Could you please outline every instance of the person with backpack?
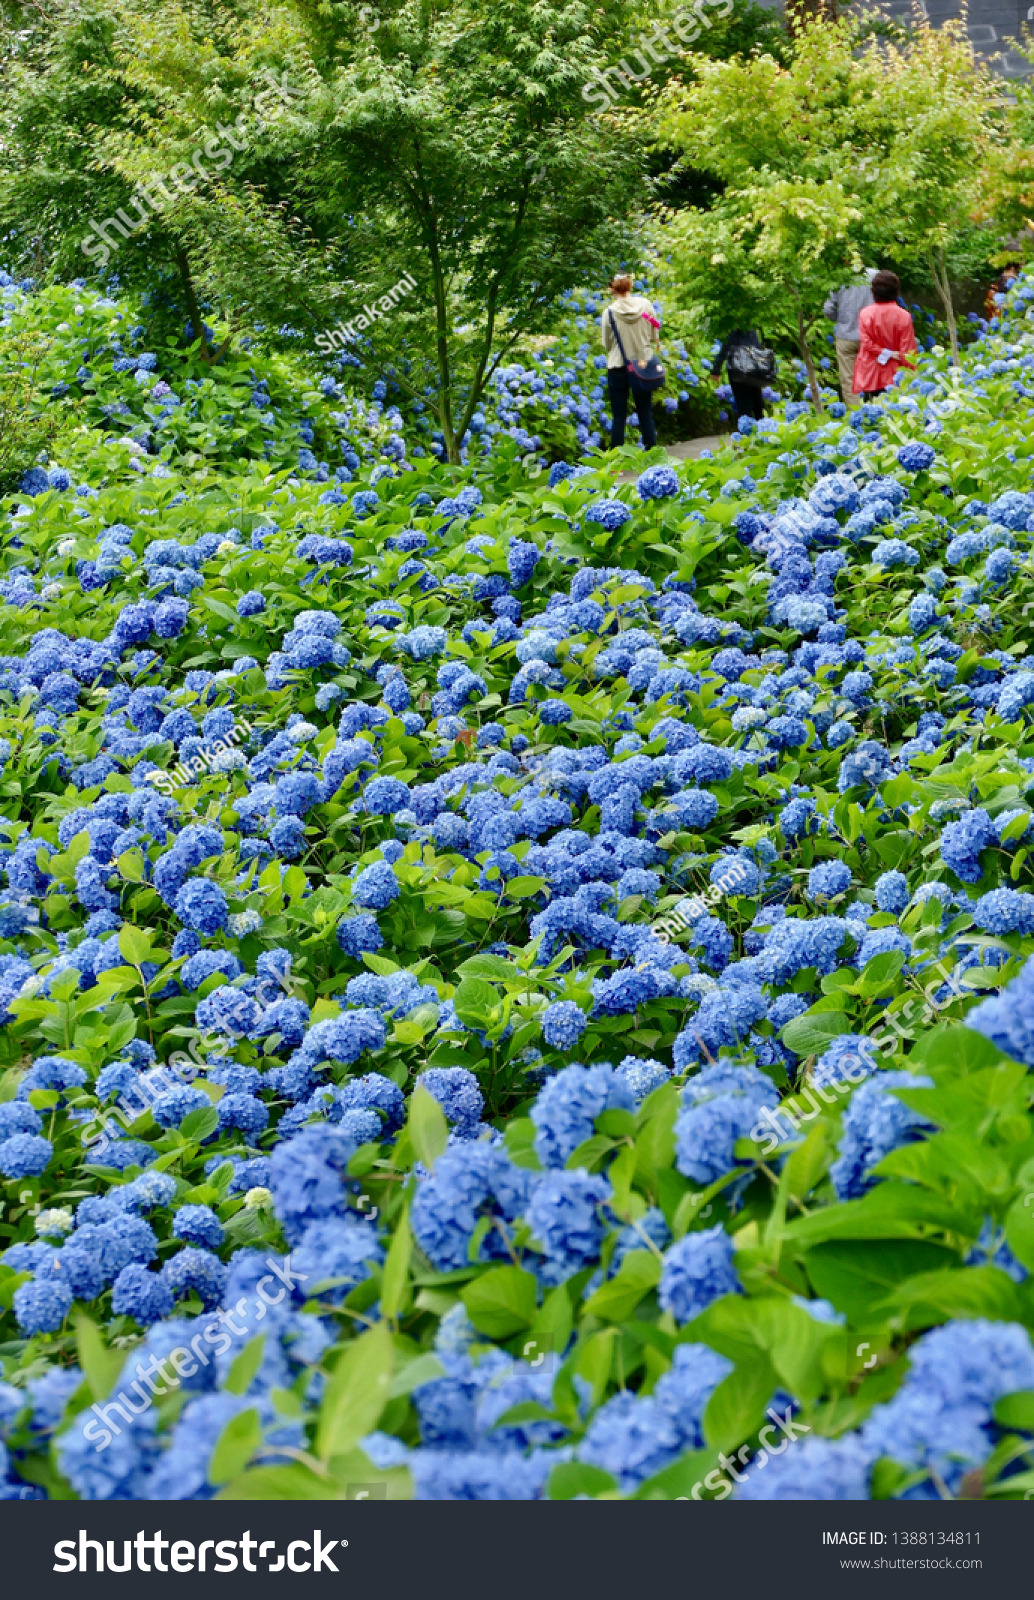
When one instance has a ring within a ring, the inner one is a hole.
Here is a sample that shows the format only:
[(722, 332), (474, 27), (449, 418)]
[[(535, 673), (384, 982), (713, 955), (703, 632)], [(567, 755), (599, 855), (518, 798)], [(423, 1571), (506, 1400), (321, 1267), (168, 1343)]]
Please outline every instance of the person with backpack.
[(875, 269), (866, 269), (860, 278), (834, 291), (827, 299), (823, 308), (823, 316), (834, 322), (835, 347), (841, 392), (845, 405), (849, 408), (860, 403), (853, 391), (854, 368), (860, 347), (859, 315), (862, 309), (873, 304), (873, 297), (870, 285), (875, 273)]
[(863, 308), (859, 314), (860, 346), (854, 369), (853, 393), (871, 400), (891, 386), (901, 367), (915, 365), (907, 357), (917, 349), (912, 316), (899, 302), (901, 287), (899, 277), (891, 271), (875, 272), (870, 285), (875, 304)]
[(608, 390), (611, 415), (610, 445), (613, 450), (624, 444), (629, 395), (631, 394), (640, 425), (642, 446), (647, 450), (656, 446), (656, 430), (652, 407), (652, 395), (663, 381), (664, 374), (654, 354), (660, 343), (660, 322), (653, 304), (645, 297), (632, 293), (633, 281), (629, 275), (617, 274), (609, 284), (612, 302), (601, 318), (602, 342), (607, 355)]
[(737, 413), (759, 420), (764, 416), (763, 388), (772, 382), (775, 376), (775, 358), (771, 350), (764, 347), (757, 330), (734, 328), (723, 342), (713, 363), (712, 374), (717, 378), (723, 365), (727, 364), (729, 381)]

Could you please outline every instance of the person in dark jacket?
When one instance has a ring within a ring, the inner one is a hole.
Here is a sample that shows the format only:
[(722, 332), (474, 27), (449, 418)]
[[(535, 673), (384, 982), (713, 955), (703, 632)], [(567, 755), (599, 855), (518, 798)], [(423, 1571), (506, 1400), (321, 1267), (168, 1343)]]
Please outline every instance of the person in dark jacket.
[[(737, 413), (759, 419), (764, 416), (764, 404), (761, 386), (733, 381), (730, 373), (730, 384)], [(717, 379), (732, 350), (738, 346), (759, 346), (761, 342), (757, 330), (735, 328), (724, 340), (713, 364), (712, 372)]]

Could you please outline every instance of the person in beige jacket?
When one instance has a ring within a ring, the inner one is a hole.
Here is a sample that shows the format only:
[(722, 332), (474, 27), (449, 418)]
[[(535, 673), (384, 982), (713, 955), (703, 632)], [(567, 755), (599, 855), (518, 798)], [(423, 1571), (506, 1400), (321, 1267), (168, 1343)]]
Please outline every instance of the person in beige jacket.
[[(624, 444), (629, 395), (631, 387), (626, 362), (644, 360), (660, 344), (660, 322), (655, 307), (647, 298), (632, 293), (633, 279), (626, 275), (617, 275), (609, 282), (612, 302), (601, 318), (602, 339), (608, 362), (608, 388), (611, 417), (610, 443), (612, 450)], [(656, 444), (656, 432), (650, 394), (632, 394), (640, 425), (642, 446), (648, 450)], [(618, 342), (619, 334), (624, 356)]]

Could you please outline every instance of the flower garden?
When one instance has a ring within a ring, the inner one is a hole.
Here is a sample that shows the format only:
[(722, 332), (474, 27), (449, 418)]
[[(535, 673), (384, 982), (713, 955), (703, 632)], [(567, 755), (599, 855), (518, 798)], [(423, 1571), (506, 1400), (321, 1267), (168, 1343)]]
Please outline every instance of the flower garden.
[[(0, 678), (0, 1183), (0, 1491), (6, 1499), (339, 1499), (357, 1482), (395, 1499), (861, 1499), (1023, 1496), (1034, 1481), (1034, 1136), (1027, 1071), (1034, 1064), (1033, 671), (1025, 664), (1033, 595), (1034, 284), (1024, 278), (952, 370), (938, 347), (880, 404), (816, 414), (792, 399), (703, 459), (675, 466), (629, 452), (527, 471), (517, 456), (539, 448), (512, 395), (554, 392), (589, 439), (597, 348), (574, 320), (547, 366), (508, 369), (461, 468), (416, 453), (390, 406), (361, 404), (257, 349), (202, 383), (142, 346), (132, 306), (82, 288), (3, 287), (6, 321), (47, 332), (53, 404), (85, 419), (4, 500)], [(686, 356), (680, 382), (697, 384), (707, 364)]]

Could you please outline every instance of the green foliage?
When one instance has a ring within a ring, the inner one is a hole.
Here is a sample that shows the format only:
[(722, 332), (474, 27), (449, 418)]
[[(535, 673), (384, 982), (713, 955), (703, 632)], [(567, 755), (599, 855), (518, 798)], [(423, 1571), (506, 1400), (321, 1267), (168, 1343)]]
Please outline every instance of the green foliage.
[(0, 495), (11, 492), (27, 469), (51, 447), (58, 433), (58, 419), (53, 410), (48, 410), (41, 392), (41, 373), (49, 348), (42, 339), (26, 331), (16, 331), (6, 328), (0, 332)]

